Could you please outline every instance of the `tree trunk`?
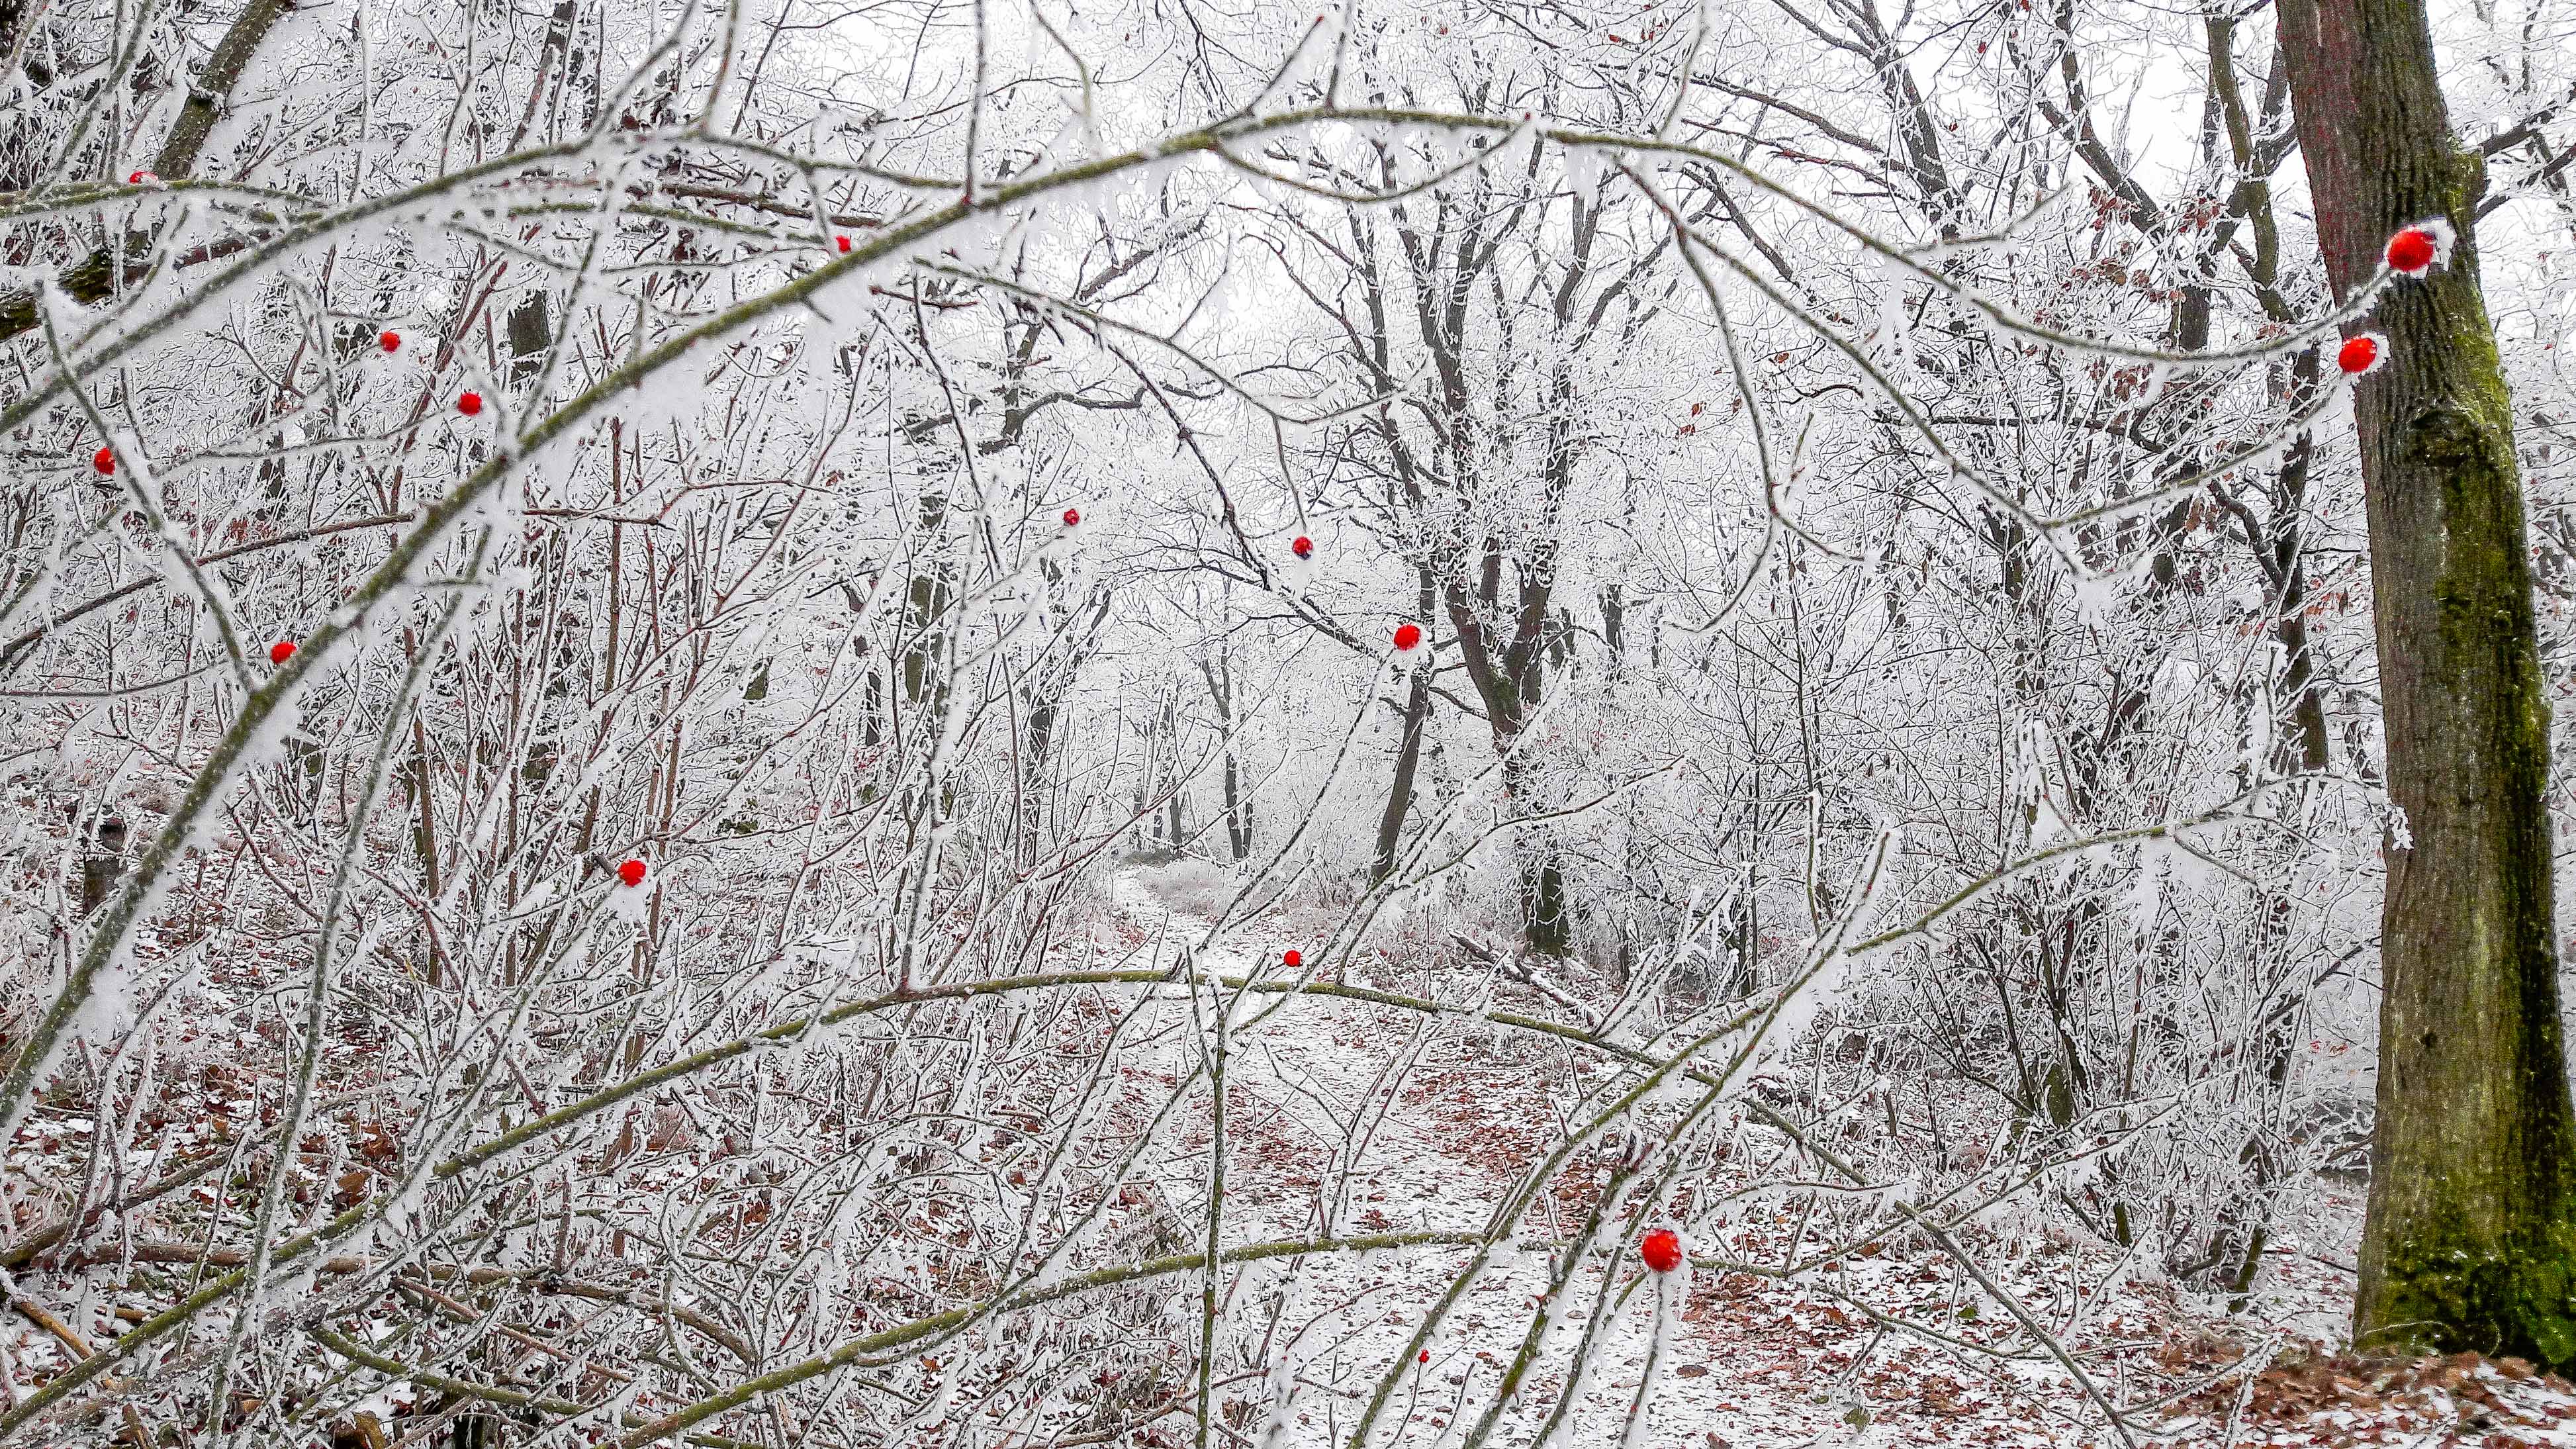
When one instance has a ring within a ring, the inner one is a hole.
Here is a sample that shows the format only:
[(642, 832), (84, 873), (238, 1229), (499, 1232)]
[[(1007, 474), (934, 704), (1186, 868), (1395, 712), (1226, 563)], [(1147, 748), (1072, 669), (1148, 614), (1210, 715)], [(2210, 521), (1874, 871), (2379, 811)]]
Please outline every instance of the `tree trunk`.
[[(1514, 838), (1519, 859), (1520, 889), (1525, 944), (1533, 952), (1554, 957), (1572, 953), (1572, 924), (1561, 863), (1546, 835), (1536, 828), (1525, 828)], [(1534, 767), (1527, 752), (1516, 750), (1504, 762), (1505, 793), (1518, 805), (1527, 802), (1531, 790), (1527, 778)]]
[(2373, 322), (2390, 340), (2390, 366), (2358, 383), (2355, 403), (2372, 557), (2390, 796), (2404, 816), (2388, 842), (2376, 1126), (2355, 1313), (2357, 1340), (2518, 1355), (2561, 1367), (2576, 1363), (2576, 1151), (2558, 1012), (2549, 823), (2544, 807), (2549, 715), (2541, 693), (2525, 524), (2501, 365), (2480, 290), (2471, 225), (2484, 180), (2479, 161), (2454, 147), (2421, 0), (2281, 0), (2278, 18), (2329, 281), (2341, 296), (2369, 282), (2389, 234), (2409, 222), (2446, 217), (2460, 240), (2447, 266), (2387, 288)]
[[(1027, 688), (1027, 735), (1020, 795), (1022, 865), (1033, 867), (1039, 858), (1038, 843), (1050, 794), (1049, 783), (1064, 701), (1078, 678), (1107, 617), (1112, 595), (1096, 586), (1085, 606), (1090, 610), (1087, 620), (1060, 599), (1067, 577), (1059, 562), (1041, 557), (1039, 568), (1056, 602), (1049, 605), (1065, 643), (1063, 657), (1051, 665), (1041, 662)], [(874, 743), (872, 712), (870, 743)]]
[(947, 554), (947, 502), (944, 477), (924, 483), (919, 494), (919, 536), (929, 560), (918, 564), (908, 583), (904, 625), (906, 640), (901, 666), (905, 702), (916, 709), (945, 702), (945, 680), (942, 667), (953, 581)]
[[(153, 164), (153, 173), (166, 182), (190, 178), (223, 105), (270, 29), (289, 7), (284, 0), (250, 0), (218, 43)], [(127, 233), (123, 258), (108, 249), (93, 252), (62, 271), (55, 283), (70, 300), (91, 306), (114, 297), (121, 283), (131, 281), (148, 270), (156, 238), (150, 233)], [(35, 328), (39, 320), (33, 288), (0, 294), (0, 342)], [(0, 63), (17, 51), (20, 27), (42, 13), (41, 7), (22, 4), (0, 18)], [(106, 180), (120, 181), (112, 166)]]
[(1372, 886), (1382, 883), (1392, 874), (1415, 784), (1430, 703), (1430, 665), (1427, 661), (1412, 671), (1394, 774), (1379, 827), (1370, 882)]
[(1183, 796), (1187, 781), (1181, 754), (1182, 734), (1177, 716), (1177, 686), (1165, 692), (1161, 722), (1168, 791), (1165, 801), (1166, 839), (1170, 850), (1177, 855), (1183, 851), (1185, 843)]
[(1250, 801), (1243, 788), (1239, 734), (1240, 723), (1232, 707), (1231, 646), (1229, 638), (1220, 634), (1216, 664), (1212, 669), (1203, 659), (1199, 666), (1210, 691), (1222, 743), (1222, 791), (1223, 813), (1231, 859), (1239, 864), (1250, 858), (1252, 840)]
[[(1435, 647), (1426, 641), (1424, 657), (1410, 673), (1398, 754), (1387, 803), (1381, 817), (1369, 882), (1373, 888), (1393, 874), (1423, 750), (1431, 701), (1431, 681), (1436, 665)], [(1416, 616), (1426, 621), (1436, 617), (1437, 590), (1433, 573), (1428, 564), (1416, 563)]]
[[(2273, 541), (2274, 560), (2281, 582), (2274, 604), (2278, 611), (2274, 632), (2285, 653), (2280, 692), (2291, 700), (2290, 718), (2295, 730), (2296, 768), (2320, 774), (2331, 766), (2330, 742), (2322, 695), (2315, 681), (2314, 654), (2308, 639), (2303, 518), (2313, 449), (2310, 435), (2303, 433), (2291, 448), (2276, 476), (2274, 513), (2285, 520)], [(2312, 397), (2319, 367), (2313, 349), (2299, 359), (2295, 396)]]
[(81, 860), (81, 884), (80, 915), (85, 918), (92, 914), (112, 896), (124, 873), (128, 828), (123, 819), (111, 817), (97, 825), (94, 837), (94, 852)]

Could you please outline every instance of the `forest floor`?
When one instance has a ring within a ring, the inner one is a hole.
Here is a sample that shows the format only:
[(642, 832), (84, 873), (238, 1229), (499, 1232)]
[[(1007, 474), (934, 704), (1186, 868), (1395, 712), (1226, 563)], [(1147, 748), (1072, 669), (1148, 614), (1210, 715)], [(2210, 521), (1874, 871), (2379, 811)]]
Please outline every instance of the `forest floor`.
[[(2279, 1234), (2280, 1256), (2247, 1313), (2231, 1317), (2130, 1274), (2111, 1248), (2058, 1242), (1991, 1272), (2041, 1312), (2063, 1348), (2110, 1397), (2133, 1406), (2128, 1441), (2135, 1446), (2576, 1446), (2576, 1387), (2514, 1359), (2361, 1360), (2332, 1338), (2349, 1307), (2350, 1191), (2320, 1184), (2317, 1210)], [(2019, 1339), (2011, 1317), (1946, 1262), (1863, 1249), (1815, 1285), (1695, 1268), (1662, 1345), (1639, 1449), (1791, 1449), (1804, 1445), (2119, 1446), (2056, 1363), (1974, 1354), (1875, 1328), (1856, 1305), (1911, 1317), (1938, 1303), (1962, 1341), (2002, 1346)], [(1253, 1030), (1231, 1067), (1229, 1235), (1291, 1237), (1313, 1231), (1334, 1167), (1346, 1171), (1344, 1200), (1324, 1206), (1341, 1232), (1477, 1228), (1557, 1131), (1578, 1090), (1562, 1054), (1541, 1069), (1525, 1054), (1350, 1001), (1304, 996)], [(1547, 1263), (1537, 1258), (1500, 1262), (1478, 1277), (1393, 1400), (1428, 1443), (1455, 1442), (1491, 1395), (1519, 1342)], [(1448, 1278), (1354, 1257), (1328, 1261), (1295, 1287), (1307, 1304), (1351, 1303), (1330, 1318), (1331, 1360), (1300, 1371), (1365, 1399), (1385, 1365), (1403, 1352)], [(1570, 1443), (1618, 1443), (1659, 1316), (1648, 1290), (1629, 1294), (1602, 1330)], [(1156, 871), (1129, 868), (1117, 878), (1120, 917), (1142, 940), (1195, 945), (1206, 932), (1190, 891), (1157, 890)], [(1276, 951), (1294, 924), (1276, 915), (1232, 931), (1201, 951), (1204, 966), (1233, 973)], [(1757, 1261), (1792, 1230), (1753, 1222), (1730, 1235), (1735, 1253)], [(1348, 1431), (1308, 1413), (1285, 1442), (1338, 1442)], [(1525, 1442), (1540, 1422), (1511, 1416), (1495, 1442)], [(1569, 1228), (1584, 1204), (1557, 1200), (1538, 1209)], [(1552, 1404), (1562, 1385), (1544, 1379), (1523, 1402)], [(1579, 1282), (1569, 1297), (1581, 1312), (1594, 1296)]]
[[(1619, 1444), (1659, 1317), (1665, 1325), (1637, 1449), (1783, 1449), (1928, 1445), (2127, 1449), (2082, 1403), (2065, 1370), (2042, 1357), (2001, 1358), (1877, 1330), (1860, 1306), (1920, 1320), (1937, 1310), (1959, 1342), (2005, 1349), (2021, 1339), (2012, 1316), (1946, 1260), (1893, 1243), (1867, 1245), (1805, 1282), (1699, 1269), (1662, 1284), (1628, 1285), (1601, 1329), (1565, 1445)], [(2105, 1246), (2061, 1239), (2020, 1257), (1994, 1252), (1989, 1267), (2109, 1396), (2132, 1409), (2128, 1446), (2484, 1446), (2576, 1446), (2576, 1388), (2511, 1359), (2358, 1360), (2334, 1338), (2349, 1305), (2353, 1190), (2320, 1183), (2311, 1212), (2284, 1224), (2250, 1311), (2230, 1317), (2139, 1274)], [(1230, 1064), (1228, 1242), (1482, 1226), (1590, 1086), (1581, 1054), (1494, 1029), (1328, 997), (1290, 998), (1242, 1037)], [(1407, 1349), (1462, 1248), (1319, 1256), (1240, 1275), (1238, 1292), (1284, 1292), (1300, 1380), (1321, 1386), (1274, 1443), (1294, 1449), (1346, 1442), (1349, 1414)], [(1388, 1410), (1409, 1425), (1403, 1443), (1437, 1449), (1465, 1439), (1520, 1342), (1548, 1262), (1536, 1254), (1501, 1258), (1475, 1280), (1418, 1360), (1398, 1375)], [(1148, 947), (1159, 961), (1204, 938), (1207, 895), (1156, 869), (1128, 868), (1117, 875), (1114, 924), (1126, 948)], [(60, 1100), (40, 1109), (7, 1147), (12, 1166), (36, 1181), (75, 1182), (85, 1160), (93, 1108)], [(114, 1310), (137, 1316), (158, 1304), (110, 1290), (97, 1269), (24, 1277), (18, 1286), (94, 1335)], [(29, 1313), (0, 1311), (0, 1355), (21, 1394), (68, 1363), (63, 1345)], [(1209, 943), (1201, 962), (1220, 972), (1244, 971), (1322, 923), (1277, 912)], [(129, 1123), (140, 1132), (198, 1141), (251, 1091), (233, 1070), (207, 1073), (205, 1120)], [(1590, 1180), (1571, 1173), (1534, 1208), (1534, 1226), (1551, 1237), (1571, 1230), (1590, 1201)], [(1422, 970), (1401, 943), (1349, 967), (1355, 983), (1418, 991)], [(1729, 1228), (1730, 1250), (1746, 1261), (1777, 1259), (1797, 1224), (1756, 1218)], [(1119, 1062), (1141, 1102), (1168, 1088), (1170, 1060)], [(246, 1023), (204, 1019), (183, 1031), (233, 1039), (244, 1062), (257, 1056)], [(1514, 1411), (1491, 1442), (1533, 1442), (1540, 1418)], [(1561, 1374), (1543, 1375), (1518, 1402), (1549, 1406), (1561, 1397)], [(1174, 1201), (1185, 1204), (1192, 1167), (1175, 1162)], [(0, 1222), (0, 1243), (31, 1230), (33, 1218)], [(1586, 1310), (1595, 1283), (1577, 1280), (1567, 1300)], [(1682, 1294), (1658, 1315), (1657, 1291)]]

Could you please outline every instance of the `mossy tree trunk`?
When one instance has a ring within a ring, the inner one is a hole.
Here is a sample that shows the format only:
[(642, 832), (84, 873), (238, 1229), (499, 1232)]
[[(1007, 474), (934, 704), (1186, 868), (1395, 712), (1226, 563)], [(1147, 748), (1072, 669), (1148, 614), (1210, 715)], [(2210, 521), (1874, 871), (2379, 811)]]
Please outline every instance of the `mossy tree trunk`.
[(2461, 239), (2447, 267), (2389, 287), (2369, 324), (2390, 338), (2390, 365), (2358, 383), (2355, 408), (2371, 547), (2390, 793), (2404, 820), (2387, 842), (2377, 1114), (2355, 1317), (2355, 1337), (2368, 1343), (2516, 1354), (2565, 1368), (2576, 1360), (2576, 1154), (2557, 997), (2550, 825), (2544, 808), (2549, 716), (2541, 691), (2525, 522), (2500, 359), (2483, 303), (2471, 230), (2483, 168), (2452, 140), (2421, 0), (2280, 0), (2281, 40), (2330, 283), (2341, 297), (2369, 283), (2390, 233), (2411, 222), (2446, 217)]

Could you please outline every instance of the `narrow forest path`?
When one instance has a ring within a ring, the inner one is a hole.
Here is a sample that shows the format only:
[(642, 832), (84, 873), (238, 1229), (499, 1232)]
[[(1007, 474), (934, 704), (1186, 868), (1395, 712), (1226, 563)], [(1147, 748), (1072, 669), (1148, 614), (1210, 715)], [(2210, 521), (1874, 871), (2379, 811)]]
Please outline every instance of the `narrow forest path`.
[[(1230, 1065), (1227, 1240), (1426, 1229), (1476, 1231), (1489, 1221), (1537, 1142), (1555, 1131), (1556, 1111), (1541, 1074), (1478, 1066), (1452, 1025), (1335, 998), (1299, 997), (1238, 1036)], [(1770, 1385), (1720, 1372), (1711, 1363), (1737, 1335), (1736, 1314), (1711, 1295), (1697, 1295), (1672, 1328), (1639, 1446), (1668, 1449), (1905, 1441), (1860, 1434), (1845, 1417), (1852, 1401), (1828, 1376)], [(1284, 1275), (1312, 1321), (1293, 1353), (1333, 1346), (1297, 1373), (1363, 1402), (1448, 1284), (1466, 1249), (1320, 1258)], [(1404, 1444), (1454, 1444), (1484, 1410), (1523, 1335), (1549, 1266), (1541, 1254), (1505, 1254), (1477, 1277), (1432, 1342), (1429, 1362), (1408, 1371), (1393, 1408), (1409, 1423)], [(1629, 1292), (1594, 1344), (1583, 1408), (1566, 1428), (1565, 1444), (1619, 1444), (1656, 1320), (1651, 1292)], [(1217, 973), (1252, 972), (1288, 943), (1264, 940), (1259, 922), (1205, 941), (1209, 921), (1165, 904), (1145, 870), (1130, 866), (1117, 873), (1114, 900), (1124, 921), (1153, 942), (1158, 966), (1191, 948)], [(1548, 1368), (1522, 1397), (1495, 1433), (1495, 1444), (1527, 1444), (1562, 1389), (1562, 1368)], [(1589, 1310), (1598, 1273), (1579, 1275), (1551, 1362), (1561, 1365)], [(1339, 1442), (1349, 1428), (1322, 1421), (1328, 1405), (1299, 1402), (1303, 1417), (1284, 1444)]]
[[(1283, 1233), (1317, 1231), (1315, 1189), (1325, 1192), (1324, 1210), (1352, 1219), (1339, 1226), (1362, 1232), (1409, 1228), (1473, 1230), (1491, 1214), (1492, 1198), (1463, 1190), (1459, 1175), (1443, 1168), (1435, 1123), (1405, 1096), (1400, 1066), (1418, 1046), (1424, 1025), (1349, 1001), (1307, 996), (1270, 1010), (1257, 1028), (1239, 1033), (1230, 1067), (1229, 1142), (1252, 1170), (1237, 1181), (1247, 1201), (1262, 1203)], [(1207, 938), (1208, 920), (1167, 907), (1138, 870), (1129, 867), (1117, 876), (1117, 906), (1129, 922), (1157, 944), (1155, 965)], [(1258, 926), (1220, 936), (1200, 951), (1202, 965), (1223, 975), (1250, 974), (1275, 966), (1274, 952), (1289, 944), (1254, 941)], [(1341, 1168), (1345, 1182), (1322, 1181), (1329, 1167)]]

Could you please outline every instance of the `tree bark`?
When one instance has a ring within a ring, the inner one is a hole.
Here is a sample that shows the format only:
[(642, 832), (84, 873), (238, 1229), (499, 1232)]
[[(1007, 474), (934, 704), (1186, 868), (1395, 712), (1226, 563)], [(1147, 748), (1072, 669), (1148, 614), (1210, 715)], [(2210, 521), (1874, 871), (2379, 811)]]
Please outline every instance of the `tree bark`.
[(1220, 632), (1213, 666), (1202, 656), (1197, 665), (1209, 691), (1222, 743), (1221, 781), (1223, 814), (1231, 860), (1239, 864), (1248, 860), (1252, 846), (1251, 807), (1242, 776), (1239, 720), (1233, 708), (1230, 638)]
[[(287, 8), (285, 0), (250, 0), (217, 45), (153, 163), (153, 173), (165, 181), (190, 177), (222, 108), (264, 38)], [(156, 239), (152, 233), (134, 232), (125, 236), (126, 254), (121, 260), (110, 247), (93, 252), (59, 273), (55, 283), (67, 297), (83, 305), (96, 305), (114, 296), (120, 284), (147, 271)], [(33, 290), (0, 292), (0, 342), (34, 329), (39, 319)]]
[(2280, 0), (2279, 25), (2329, 282), (2344, 297), (2371, 281), (2387, 236), (2407, 223), (2446, 217), (2460, 240), (2446, 267), (2389, 285), (2372, 321), (2390, 340), (2390, 365), (2356, 385), (2355, 406), (2371, 548), (2390, 794), (2404, 818), (2388, 840), (2376, 1126), (2354, 1322), (2359, 1341), (2518, 1355), (2561, 1367), (2576, 1363), (2576, 1156), (2557, 995), (2550, 826), (2545, 809), (2549, 713), (2541, 692), (2526, 529), (2502, 368), (2480, 290), (2471, 223), (2484, 185), (2480, 161), (2453, 143), (2421, 0)]
[(1379, 825), (1370, 880), (1372, 886), (1382, 883), (1393, 873), (1402, 838), (1402, 829), (1412, 799), (1430, 703), (1430, 669), (1428, 662), (1412, 671), (1394, 774)]

